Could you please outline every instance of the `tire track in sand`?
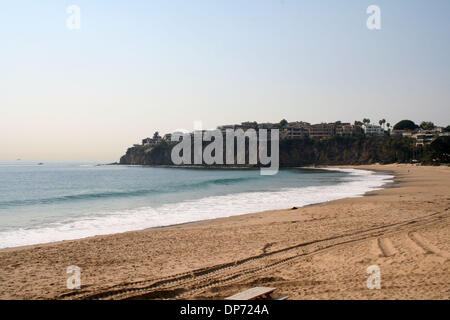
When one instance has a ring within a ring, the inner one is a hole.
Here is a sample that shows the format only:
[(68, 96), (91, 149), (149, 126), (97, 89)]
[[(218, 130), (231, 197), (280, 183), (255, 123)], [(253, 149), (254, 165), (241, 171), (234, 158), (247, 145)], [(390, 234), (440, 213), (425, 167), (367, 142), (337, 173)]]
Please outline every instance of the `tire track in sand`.
[(414, 243), (422, 250), (427, 254), (435, 254), (439, 256), (443, 257), (447, 259), (450, 259), (450, 255), (449, 253), (445, 251), (440, 249), (432, 244), (417, 232), (409, 232), (408, 235), (409, 239)]
[(389, 238), (381, 238), (381, 237), (377, 239), (377, 243), (383, 257), (389, 257), (396, 254), (397, 251), (396, 250)]
[[(145, 298), (149, 299), (156, 298), (178, 298), (184, 296), (191, 296), (195, 293), (200, 293), (212, 287), (236, 282), (253, 277), (257, 274), (266, 272), (294, 262), (298, 259), (307, 257), (340, 246), (382, 237), (388, 234), (408, 231), (429, 224), (433, 224), (449, 218), (448, 212), (442, 213), (438, 212), (419, 218), (353, 232), (297, 244), (292, 246), (231, 262), (159, 278), (135, 282), (128, 282), (112, 286), (108, 288), (101, 288), (88, 292), (71, 292), (60, 295), (59, 298), (66, 299), (122, 299)], [(383, 244), (387, 254), (391, 253), (387, 245)]]

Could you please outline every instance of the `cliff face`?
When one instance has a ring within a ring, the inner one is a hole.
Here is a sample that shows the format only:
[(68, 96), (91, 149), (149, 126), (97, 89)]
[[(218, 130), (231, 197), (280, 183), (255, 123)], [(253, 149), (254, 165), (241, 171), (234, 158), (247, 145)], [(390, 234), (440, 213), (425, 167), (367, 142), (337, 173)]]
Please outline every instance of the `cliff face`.
[(333, 138), (321, 140), (311, 139), (287, 140), (280, 142), (280, 166), (285, 167), (311, 165), (345, 165), (368, 164), (380, 162), (381, 163), (406, 162), (411, 161), (415, 155), (419, 155), (422, 151), (415, 148), (413, 140), (404, 138), (393, 138), (387, 137), (383, 138), (363, 137), (333, 137)]
[[(394, 137), (372, 138), (374, 137), (337, 137), (321, 140), (307, 138), (295, 140), (284, 140), (280, 141), (280, 167), (288, 167), (312, 165), (343, 165), (381, 163), (408, 162), (414, 159), (420, 160), (425, 158), (431, 151), (433, 146), (428, 146), (424, 148), (414, 146), (414, 140), (408, 138)], [(171, 158), (171, 150), (174, 144), (169, 144), (164, 142), (154, 147), (136, 146), (128, 149), (126, 153), (120, 160), (120, 164), (137, 165), (173, 165)]]
[(171, 151), (172, 147), (165, 143), (162, 143), (154, 147), (137, 146), (129, 148), (124, 156), (122, 156), (120, 160), (120, 164), (135, 165), (172, 165), (171, 158)]

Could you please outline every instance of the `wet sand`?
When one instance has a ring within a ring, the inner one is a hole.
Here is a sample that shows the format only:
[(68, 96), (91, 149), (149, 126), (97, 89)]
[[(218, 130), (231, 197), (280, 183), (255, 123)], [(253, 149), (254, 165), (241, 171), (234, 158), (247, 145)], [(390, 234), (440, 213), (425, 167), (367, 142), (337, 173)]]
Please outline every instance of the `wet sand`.
[[(287, 295), (291, 299), (450, 299), (450, 167), (427, 167), (395, 164), (385, 165), (357, 166), (353, 168), (387, 171), (395, 173), (395, 184), (388, 188), (372, 192), (363, 197), (343, 199), (304, 208), (263, 212), (169, 227), (39, 245), (0, 250), (0, 299), (220, 299), (255, 286), (278, 287), (274, 295)], [(71, 290), (66, 288), (67, 266), (75, 265), (81, 268), (81, 290)], [(378, 265), (381, 273), (381, 289), (368, 290), (366, 281), (369, 276), (366, 271), (370, 265)]]

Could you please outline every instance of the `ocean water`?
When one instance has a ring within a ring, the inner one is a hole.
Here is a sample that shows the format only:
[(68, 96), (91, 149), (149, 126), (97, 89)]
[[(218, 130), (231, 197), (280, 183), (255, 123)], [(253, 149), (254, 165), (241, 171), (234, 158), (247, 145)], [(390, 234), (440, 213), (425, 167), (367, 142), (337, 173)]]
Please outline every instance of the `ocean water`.
[(268, 210), (303, 206), (341, 198), (362, 196), (365, 192), (378, 189), (392, 180), (392, 176), (372, 173), (368, 171), (348, 169), (332, 170), (300, 169), (284, 169), (274, 176), (261, 176), (259, 170), (157, 168), (134, 166), (99, 166), (89, 163), (46, 163), (42, 165), (17, 161), (12, 163), (0, 162), (0, 248), (52, 242), (177, 224)]

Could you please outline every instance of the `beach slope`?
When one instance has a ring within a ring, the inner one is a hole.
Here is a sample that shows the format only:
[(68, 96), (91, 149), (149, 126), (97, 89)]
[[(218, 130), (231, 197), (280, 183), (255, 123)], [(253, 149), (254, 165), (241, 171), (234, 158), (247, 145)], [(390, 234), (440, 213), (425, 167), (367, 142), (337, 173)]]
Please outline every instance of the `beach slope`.
[[(170, 227), (125, 233), (50, 244), (0, 250), (0, 299), (220, 299), (255, 286), (277, 287), (276, 294), (289, 296), (289, 299), (450, 299), (450, 167), (430, 167), (394, 164), (352, 167), (392, 172), (396, 176), (394, 185), (382, 190), (371, 192), (363, 197), (343, 199), (304, 208), (264, 212)], [(67, 267), (72, 265), (81, 267), (81, 290), (71, 290), (66, 288)], [(368, 289), (366, 283), (369, 276), (366, 269), (374, 265), (379, 267), (381, 278), (381, 289)]]

